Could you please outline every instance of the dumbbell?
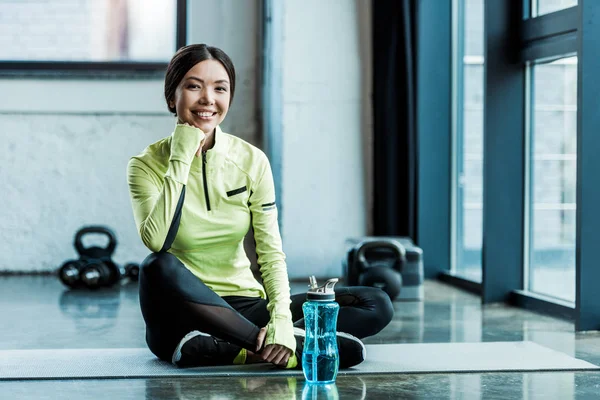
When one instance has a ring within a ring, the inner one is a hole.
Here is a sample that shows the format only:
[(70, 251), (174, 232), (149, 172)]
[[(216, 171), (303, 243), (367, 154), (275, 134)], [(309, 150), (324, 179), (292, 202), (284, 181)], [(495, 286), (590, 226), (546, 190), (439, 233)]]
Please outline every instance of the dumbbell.
[(80, 274), (82, 267), (86, 264), (80, 260), (69, 260), (63, 264), (60, 268), (58, 272), (59, 279), (67, 286), (73, 288), (78, 288), (83, 286), (83, 283), (80, 278)]
[(138, 281), (140, 268), (139, 264), (133, 263), (127, 263), (124, 267), (122, 271), (122, 276), (125, 278), (129, 278), (131, 282), (132, 281)]

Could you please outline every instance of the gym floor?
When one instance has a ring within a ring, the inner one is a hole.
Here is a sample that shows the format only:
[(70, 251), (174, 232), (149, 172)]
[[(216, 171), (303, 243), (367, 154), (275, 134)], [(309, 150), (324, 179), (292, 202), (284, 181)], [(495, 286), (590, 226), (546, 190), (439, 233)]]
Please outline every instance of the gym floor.
[[(0, 398), (5, 399), (246, 399), (375, 399), (575, 399), (600, 398), (600, 372), (545, 372), (541, 373), (427, 374), (340, 376), (336, 382), (337, 396), (313, 396), (304, 391), (304, 379), (279, 377), (147, 379), (36, 381), (0, 381)], [(0, 349), (98, 348), (145, 347), (143, 321), (138, 307), (137, 288), (135, 284), (98, 292), (67, 292), (54, 276), (11, 276), (0, 278), (0, 307), (2, 311), (2, 323), (0, 327)], [(529, 340), (600, 366), (600, 333), (574, 333), (573, 323), (501, 305), (481, 306), (479, 297), (435, 281), (426, 281), (424, 302), (395, 302), (396, 316), (390, 325), (378, 335), (365, 339), (366, 343), (470, 342), (479, 341), (512, 341)], [(293, 292), (301, 291), (307, 285), (292, 285)]]

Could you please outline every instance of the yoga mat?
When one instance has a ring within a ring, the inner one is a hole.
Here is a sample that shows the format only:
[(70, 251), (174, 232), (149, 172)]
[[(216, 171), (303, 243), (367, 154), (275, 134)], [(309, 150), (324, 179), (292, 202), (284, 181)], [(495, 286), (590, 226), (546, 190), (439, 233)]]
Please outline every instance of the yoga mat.
[[(470, 372), (562, 371), (600, 370), (598, 366), (531, 342), (435, 343), (367, 345), (367, 359), (362, 364), (350, 369), (341, 370), (339, 374), (463, 373)], [(302, 376), (302, 370), (282, 370), (266, 364), (214, 367), (204, 367), (180, 369), (158, 359), (146, 348), (115, 348), (111, 349), (54, 349), (32, 350), (0, 350), (0, 380), (35, 379), (131, 378), (171, 377), (252, 376), (263, 375)]]

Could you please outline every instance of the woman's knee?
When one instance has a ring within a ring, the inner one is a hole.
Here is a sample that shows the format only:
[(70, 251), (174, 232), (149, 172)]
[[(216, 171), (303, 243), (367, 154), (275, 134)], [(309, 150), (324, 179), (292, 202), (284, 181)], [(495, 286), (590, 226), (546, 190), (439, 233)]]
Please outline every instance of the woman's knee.
[(389, 296), (382, 289), (371, 287), (363, 287), (363, 296), (366, 297), (369, 304), (373, 311), (373, 326), (378, 332), (387, 326), (393, 318), (394, 314), (394, 309), (393, 304)]
[(152, 253), (144, 259), (140, 266), (140, 281), (153, 281), (157, 279), (161, 280), (166, 276), (170, 275), (168, 272), (182, 263), (172, 254), (165, 252), (161, 252), (159, 253)]
[(381, 309), (381, 313), (384, 324), (382, 328), (386, 326), (390, 323), (394, 316), (394, 308), (393, 303), (388, 294), (379, 288), (378, 295), (378, 299)]

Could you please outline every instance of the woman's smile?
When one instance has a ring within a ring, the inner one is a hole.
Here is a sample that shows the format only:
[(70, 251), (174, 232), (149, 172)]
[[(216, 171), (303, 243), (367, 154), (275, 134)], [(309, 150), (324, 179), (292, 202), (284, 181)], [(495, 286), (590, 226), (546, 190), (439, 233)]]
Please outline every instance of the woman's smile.
[(192, 113), (194, 116), (202, 120), (210, 120), (214, 118), (218, 113), (216, 111), (198, 110), (193, 110)]

